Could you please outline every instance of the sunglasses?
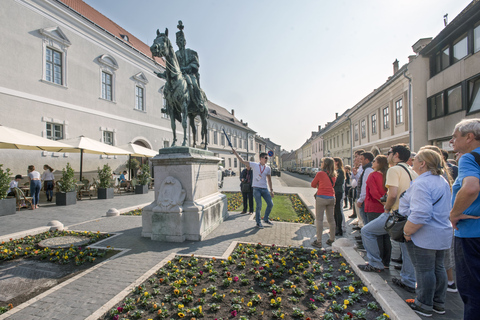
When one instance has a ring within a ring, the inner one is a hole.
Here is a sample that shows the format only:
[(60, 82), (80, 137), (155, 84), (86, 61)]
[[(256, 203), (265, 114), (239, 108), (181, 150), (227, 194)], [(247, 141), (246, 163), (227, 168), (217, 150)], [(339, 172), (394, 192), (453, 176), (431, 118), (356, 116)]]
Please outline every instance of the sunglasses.
[(388, 154), (389, 155), (393, 153), (393, 151), (388, 151), (387, 155)]
[(268, 160), (268, 157), (265, 157), (263, 158)]

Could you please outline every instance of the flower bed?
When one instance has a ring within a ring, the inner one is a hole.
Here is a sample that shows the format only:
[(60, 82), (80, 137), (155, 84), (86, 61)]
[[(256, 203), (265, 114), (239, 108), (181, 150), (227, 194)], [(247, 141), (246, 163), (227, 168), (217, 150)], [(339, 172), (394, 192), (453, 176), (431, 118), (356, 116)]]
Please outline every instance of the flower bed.
[(101, 317), (101, 319), (196, 319), (200, 318), (213, 319), (270, 319), (274, 318), (287, 319), (370, 319), (383, 320), (388, 319), (368, 290), (339, 253), (313, 250), (304, 248), (266, 246), (259, 244), (238, 244), (227, 260), (199, 258), (192, 256), (177, 256), (160, 269), (145, 282), (134, 288), (126, 298)]
[[(62, 265), (61, 269), (68, 273), (74, 273), (87, 268), (86, 263), (88, 262), (90, 266), (114, 254), (112, 247), (107, 250), (88, 248), (89, 245), (106, 238), (110, 236), (109, 234), (103, 234), (99, 232), (89, 232), (55, 231), (53, 232), (47, 232), (15, 240), (11, 239), (7, 242), (3, 241), (0, 245), (0, 264), (13, 260), (20, 259), (25, 259), (36, 260), (55, 263)], [(70, 246), (69, 248), (60, 249), (48, 248), (40, 248), (38, 245), (40, 241), (51, 238), (64, 236), (79, 236), (91, 238), (88, 243), (79, 247)], [(11, 309), (15, 306), (33, 297), (30, 294), (26, 296), (19, 295), (13, 301), (0, 302), (0, 314), (4, 313)], [(70, 276), (66, 276), (63, 278), (57, 279), (58, 283), (63, 281)], [(47, 290), (49, 288), (44, 288), (43, 291)], [(42, 293), (40, 291), (35, 294)]]
[(127, 212), (120, 214), (123, 215), (140, 216), (141, 216), (143, 211), (139, 208), (140, 209), (137, 209)]

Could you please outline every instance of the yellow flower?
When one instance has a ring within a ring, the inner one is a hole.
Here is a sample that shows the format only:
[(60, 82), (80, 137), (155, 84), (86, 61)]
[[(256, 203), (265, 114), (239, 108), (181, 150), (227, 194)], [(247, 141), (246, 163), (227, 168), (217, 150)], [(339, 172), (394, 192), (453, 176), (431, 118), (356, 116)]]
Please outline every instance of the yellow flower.
[(275, 303), (275, 299), (271, 299), (271, 304), (274, 304)]
[(178, 316), (181, 318), (185, 317), (185, 314), (180, 312), (179, 311)]
[(367, 287), (363, 287), (362, 289), (364, 292), (368, 292), (368, 288)]
[(183, 309), (184, 307), (184, 305), (183, 304), (179, 304), (176, 306), (180, 309)]
[(281, 302), (281, 297), (277, 297), (277, 301), (280, 302)]
[(345, 309), (347, 309), (347, 305), (344, 304), (343, 307)]
[(201, 314), (202, 312), (202, 306), (199, 306), (198, 309)]
[(284, 314), (282, 313), (280, 317), (280, 318), (284, 319)]
[(247, 306), (250, 307), (252, 306), (252, 302), (251, 301), (247, 303)]
[(206, 287), (205, 289), (204, 287), (202, 290), (202, 293), (206, 293), (207, 291)]
[(356, 289), (352, 286), (348, 286), (350, 287), (348, 288), (350, 292), (354, 292), (355, 290)]
[(179, 294), (179, 290), (177, 289), (175, 289), (174, 292), (175, 295), (178, 295)]
[(390, 318), (388, 314), (385, 313), (382, 315), (388, 318)]
[(149, 293), (147, 292), (145, 292), (144, 295), (146, 297), (148, 297)]
[(350, 303), (349, 300), (344, 300), (344, 304), (347, 305)]

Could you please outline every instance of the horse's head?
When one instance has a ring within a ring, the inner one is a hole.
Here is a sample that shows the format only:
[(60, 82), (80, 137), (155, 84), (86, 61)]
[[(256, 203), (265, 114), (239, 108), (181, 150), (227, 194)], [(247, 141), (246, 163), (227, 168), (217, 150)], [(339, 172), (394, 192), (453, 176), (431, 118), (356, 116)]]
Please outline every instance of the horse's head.
[(167, 54), (167, 49), (169, 45), (171, 45), (169, 40), (168, 37), (168, 28), (166, 28), (164, 33), (160, 33), (158, 29), (157, 30), (157, 36), (153, 44), (150, 48), (153, 57), (165, 57)]

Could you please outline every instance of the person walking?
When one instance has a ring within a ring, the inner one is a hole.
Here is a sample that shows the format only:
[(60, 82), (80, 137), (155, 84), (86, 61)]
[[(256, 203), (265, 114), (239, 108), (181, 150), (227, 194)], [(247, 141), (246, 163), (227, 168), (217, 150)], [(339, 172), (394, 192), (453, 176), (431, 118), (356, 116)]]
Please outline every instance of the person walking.
[(399, 214), (409, 217), (404, 227), (404, 236), (409, 256), (414, 266), (417, 284), (416, 291), (417, 295), (415, 301), (407, 301), (408, 305), (417, 313), (424, 316), (432, 316), (432, 311), (441, 314), (445, 314), (445, 301), (447, 289), (447, 273), (444, 265), (445, 251), (450, 248), (452, 239), (452, 228), (449, 218), (451, 206), (451, 193), (449, 184), (442, 175), (444, 171), (442, 155), (432, 150), (426, 149), (420, 149), (413, 161), (413, 169), (419, 176), (413, 181), (411, 186), (400, 199)]
[(477, 319), (480, 312), (480, 296), (477, 291), (480, 286), (480, 191), (480, 118), (462, 120), (455, 126), (452, 139), (450, 141), (454, 151), (461, 154), (458, 165), (458, 176), (452, 187), (452, 199), (453, 207), (450, 213), (450, 220), (455, 231), (455, 260), (457, 287), (464, 304), (464, 320), (470, 320)]
[(241, 185), (241, 190), (243, 198), (243, 209), (242, 214), (247, 214), (245, 213), (249, 212), (249, 214), (253, 214), (253, 199), (252, 176), (252, 172), (251, 167), (248, 167), (243, 170), (242, 171), (240, 175)]
[[(232, 151), (242, 164), (243, 163), (247, 168), (252, 168), (252, 180), (253, 194), (256, 205), (256, 227), (261, 229), (264, 228), (261, 222), (262, 198), (264, 199), (267, 205), (264, 216), (264, 223), (270, 225), (274, 225), (268, 218), (273, 207), (273, 203), (272, 199), (274, 196), (273, 188), (271, 178), (271, 168), (267, 166), (268, 156), (266, 153), (260, 153), (260, 162), (249, 162), (242, 159), (232, 147)], [(270, 187), (270, 193), (268, 190)]]
[(39, 197), (41, 186), (41, 176), (39, 172), (35, 170), (35, 166), (33, 165), (29, 165), (28, 168), (28, 175), (30, 183), (30, 193), (33, 199), (32, 203), (32, 210), (39, 208), (38, 203), (39, 205)]
[(45, 164), (43, 167), (44, 168), (44, 172), (42, 174), (41, 178), (44, 183), (44, 190), (46, 194), (48, 203), (49, 202), (51, 202), (53, 198), (54, 181), (54, 177), (53, 173), (54, 169), (49, 166)]
[(334, 216), (336, 227), (335, 236), (343, 236), (343, 227), (344, 221), (343, 208), (342, 204), (343, 204), (344, 189), (345, 179), (345, 174), (341, 158), (335, 157), (334, 159), (335, 167), (337, 175), (334, 187), (335, 195), (335, 201)]
[[(366, 195), (364, 203), (367, 222), (368, 223), (376, 219), (384, 212), (384, 208), (381, 199), (385, 194), (387, 190), (385, 186), (386, 175), (388, 168), (388, 161), (386, 156), (382, 155), (378, 155), (372, 162), (372, 168), (374, 171), (368, 177), (366, 184)], [(392, 248), (390, 238), (388, 234), (377, 237), (377, 240), (382, 261), (384, 267), (388, 268), (390, 264), (391, 254)]]
[(335, 195), (334, 187), (336, 179), (337, 173), (334, 166), (334, 160), (329, 157), (322, 159), (322, 164), (321, 171), (318, 172), (311, 183), (311, 187), (318, 189), (315, 195), (316, 203), (315, 208), (316, 240), (311, 243), (312, 246), (320, 248), (322, 247), (323, 224), (324, 214), (326, 214), (329, 227), (329, 238), (326, 242), (327, 245), (331, 245), (335, 240), (335, 221), (334, 217), (335, 199), (334, 195)]

